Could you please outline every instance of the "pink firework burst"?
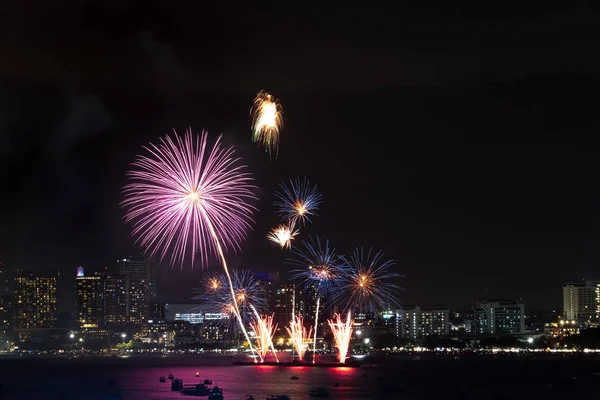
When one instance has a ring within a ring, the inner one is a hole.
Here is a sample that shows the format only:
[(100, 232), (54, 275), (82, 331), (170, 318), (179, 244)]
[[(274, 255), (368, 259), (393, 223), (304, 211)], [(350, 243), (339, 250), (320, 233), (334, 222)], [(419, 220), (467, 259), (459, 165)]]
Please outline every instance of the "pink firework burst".
[(211, 256), (219, 256), (221, 250), (239, 251), (241, 243), (244, 239), (252, 221), (251, 216), (255, 208), (246, 202), (255, 198), (251, 175), (235, 156), (233, 147), (223, 148), (220, 136), (211, 147), (207, 145), (208, 137), (207, 132), (195, 136), (189, 128), (183, 137), (174, 132), (173, 136), (164, 136), (158, 145), (151, 144), (145, 148), (149, 154), (138, 156), (133, 165), (133, 169), (127, 174), (130, 181), (124, 188), (125, 199), (122, 204), (126, 211), (125, 221), (133, 223), (133, 234), (139, 244), (152, 254), (160, 253), (161, 260), (170, 252), (171, 266), (180, 260), (182, 267), (185, 260), (189, 258), (193, 266), (198, 252), (204, 267)]

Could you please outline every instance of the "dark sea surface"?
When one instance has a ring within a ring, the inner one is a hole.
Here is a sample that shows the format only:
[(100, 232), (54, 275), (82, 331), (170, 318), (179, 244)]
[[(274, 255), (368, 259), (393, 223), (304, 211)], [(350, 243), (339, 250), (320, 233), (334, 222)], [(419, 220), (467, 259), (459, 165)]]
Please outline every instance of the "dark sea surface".
[[(253, 394), (257, 400), (264, 400), (267, 395), (286, 394), (293, 400), (309, 399), (309, 389), (321, 386), (329, 389), (332, 399), (494, 399), (600, 399), (600, 359), (588, 355), (514, 356), (463, 356), (459, 358), (444, 356), (419, 356), (367, 357), (362, 368), (331, 368), (248, 366), (234, 366), (230, 357), (189, 356), (164, 358), (139, 356), (126, 359), (102, 357), (71, 360), (51, 358), (19, 359), (0, 358), (0, 399), (63, 399), (67, 400), (96, 399), (148, 400), (155, 399), (187, 399), (196, 398), (170, 391), (170, 381), (161, 384), (158, 377), (171, 373), (189, 385), (209, 379), (223, 389), (225, 400), (244, 400), (248, 394)], [(115, 386), (106, 385), (109, 378), (116, 380)], [(290, 380), (291, 375), (299, 376), (299, 380)]]

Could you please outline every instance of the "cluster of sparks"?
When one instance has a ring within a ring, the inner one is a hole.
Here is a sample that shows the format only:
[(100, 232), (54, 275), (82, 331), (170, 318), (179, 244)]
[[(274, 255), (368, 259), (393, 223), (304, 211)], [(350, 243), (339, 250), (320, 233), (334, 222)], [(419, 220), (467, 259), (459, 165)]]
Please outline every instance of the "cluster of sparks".
[(349, 311), (345, 322), (342, 322), (340, 314), (334, 314), (333, 319), (327, 321), (333, 334), (335, 346), (338, 350), (339, 363), (343, 364), (346, 360), (352, 335), (354, 322), (351, 318), (351, 314)]
[(272, 229), (267, 236), (268, 239), (273, 242), (278, 244), (281, 248), (290, 249), (291, 247), (291, 241), (296, 237), (299, 232), (295, 228), (294, 223), (289, 223), (286, 225), (281, 224), (277, 227)]
[(197, 253), (202, 256), (202, 265), (206, 265), (209, 259), (219, 255), (219, 249), (238, 251), (250, 228), (251, 216), (254, 210), (246, 201), (255, 199), (253, 180), (250, 174), (234, 155), (234, 148), (222, 148), (220, 136), (210, 149), (208, 145), (208, 133), (195, 137), (189, 129), (183, 137), (176, 134), (163, 138), (158, 145), (152, 144), (145, 148), (149, 154), (138, 157), (133, 164), (133, 169), (127, 174), (130, 181), (124, 188), (125, 199), (122, 204), (126, 211), (125, 221), (133, 223), (133, 234), (140, 245), (154, 255), (160, 252), (161, 260), (170, 252), (172, 265), (190, 259), (193, 267)]
[(288, 262), (302, 268), (291, 271), (290, 279), (299, 279), (305, 287), (312, 289), (316, 298), (314, 334), (313, 345), (313, 363), (316, 363), (316, 341), (318, 328), (319, 315), (319, 311), (321, 307), (321, 297), (326, 294), (333, 294), (337, 288), (341, 272), (341, 257), (336, 254), (336, 250), (330, 247), (328, 239), (323, 242), (317, 237), (310, 237), (308, 241), (303, 241), (303, 248), (293, 248), (292, 253), (296, 256)]
[(369, 313), (373, 314), (380, 310), (395, 304), (397, 296), (402, 289), (392, 282), (401, 275), (389, 272), (389, 268), (395, 264), (392, 260), (384, 260), (384, 252), (375, 253), (372, 249), (356, 248), (350, 258), (346, 259), (342, 271), (340, 285), (345, 289), (338, 294), (338, 303), (346, 304), (349, 309), (359, 313)]
[(178, 258), (183, 266), (189, 246), (191, 248), (191, 262), (193, 267), (197, 251), (202, 254), (203, 265), (207, 264), (210, 256), (219, 256), (233, 300), (232, 309), (252, 351), (254, 351), (241, 317), (224, 253), (228, 249), (238, 250), (250, 226), (253, 209), (246, 201), (256, 198), (253, 191), (252, 177), (234, 156), (234, 148), (223, 149), (219, 137), (212, 148), (207, 149), (208, 135), (205, 131), (195, 138), (190, 128), (182, 138), (175, 132), (173, 137), (166, 136), (158, 146), (153, 144), (146, 148), (149, 155), (139, 156), (132, 166), (136, 168), (127, 174), (132, 182), (124, 187), (125, 199), (122, 204), (126, 209), (125, 220), (133, 222), (133, 235), (138, 237), (139, 243), (153, 254), (161, 250), (161, 260), (170, 249), (172, 266)]
[(269, 154), (275, 153), (275, 158), (277, 156), (280, 132), (283, 125), (283, 116), (281, 104), (270, 94), (264, 91), (260, 91), (256, 96), (250, 112), (253, 120), (252, 125), (252, 141), (264, 147)]
[[(145, 147), (146, 154), (137, 157), (127, 175), (129, 182), (124, 188), (125, 221), (133, 225), (132, 234), (139, 245), (152, 255), (159, 255), (161, 262), (168, 256), (171, 265), (198, 264), (204, 268), (214, 256), (220, 260), (224, 273), (208, 274), (197, 297), (213, 307), (214, 311), (227, 315), (229, 323), (237, 323), (251, 350), (263, 362), (270, 349), (277, 360), (273, 339), (277, 327), (272, 316), (261, 315), (266, 305), (265, 293), (250, 271), (229, 271), (224, 253), (239, 251), (252, 222), (252, 215), (255, 210), (251, 203), (255, 201), (253, 178), (235, 155), (235, 149), (222, 147), (221, 136), (209, 147), (207, 132), (195, 136), (189, 128), (183, 136), (173, 134)], [(268, 233), (267, 239), (292, 252), (290, 263), (298, 267), (291, 273), (291, 279), (297, 280), (314, 295), (316, 303), (313, 327), (305, 328), (303, 318), (294, 316), (286, 329), (298, 358), (302, 361), (312, 339), (314, 364), (316, 355), (316, 337), (322, 300), (339, 306), (342, 313), (348, 312), (346, 321), (337, 313), (328, 321), (339, 355), (339, 362), (344, 364), (349, 348), (353, 323), (351, 316), (353, 312), (371, 313), (395, 303), (395, 297), (401, 289), (390, 281), (400, 275), (389, 272), (392, 261), (383, 261), (383, 253), (357, 248), (349, 259), (337, 254), (327, 240), (311, 237), (300, 246), (292, 246), (292, 242), (318, 212), (322, 198), (316, 186), (299, 177), (281, 184), (276, 192), (274, 206), (281, 223)], [(265, 148), (269, 155), (277, 155), (283, 120), (282, 108), (278, 100), (264, 90), (256, 95), (252, 109), (252, 141)], [(251, 328), (256, 340), (256, 350), (249, 336), (246, 326)]]
[(272, 339), (278, 324), (273, 324), (273, 315), (261, 317), (250, 323), (251, 328), (257, 341), (257, 352), (261, 362), (264, 361), (269, 350), (272, 350), (273, 354), (278, 361), (276, 352), (275, 352)]
[(302, 316), (297, 316), (296, 318), (290, 321), (289, 327), (286, 327), (293, 349), (298, 356), (299, 361), (302, 361), (307, 350), (309, 346), (310, 336), (311, 336), (312, 328), (307, 331), (304, 325)]
[(299, 231), (296, 226), (305, 226), (307, 222), (311, 222), (311, 217), (315, 216), (321, 202), (321, 194), (318, 192), (317, 187), (312, 185), (306, 178), (301, 179), (299, 177), (294, 180), (290, 180), (289, 184), (283, 183), (280, 186), (280, 190), (275, 192), (275, 202), (276, 214), (280, 217), (281, 224), (274, 228), (268, 233), (267, 238), (271, 241), (280, 245), (282, 249), (290, 249), (292, 240), (298, 235)]

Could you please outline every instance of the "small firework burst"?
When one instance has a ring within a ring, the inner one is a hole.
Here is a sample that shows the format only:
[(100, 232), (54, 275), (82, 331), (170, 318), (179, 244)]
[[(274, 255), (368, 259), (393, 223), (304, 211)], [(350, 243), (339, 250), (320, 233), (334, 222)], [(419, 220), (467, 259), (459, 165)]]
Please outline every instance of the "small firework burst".
[(260, 91), (256, 96), (252, 107), (250, 111), (253, 120), (252, 125), (252, 141), (264, 147), (269, 154), (275, 153), (275, 158), (277, 157), (280, 132), (283, 126), (283, 115), (281, 103), (270, 94), (265, 91)]
[(341, 285), (345, 290), (338, 292), (338, 303), (347, 305), (348, 309), (361, 313), (370, 313), (374, 314), (386, 308), (398, 304), (398, 295), (403, 290), (392, 281), (401, 275), (388, 271), (394, 264), (393, 260), (384, 260), (384, 252), (374, 253), (370, 248), (367, 252), (362, 248), (357, 248), (346, 262), (341, 278)]
[(279, 191), (275, 192), (275, 196), (276, 200), (274, 204), (276, 208), (276, 214), (278, 214), (282, 222), (291, 221), (304, 225), (308, 222), (311, 222), (311, 217), (316, 216), (319, 207), (322, 201), (322, 197), (318, 190), (316, 185), (312, 185), (306, 178), (301, 179), (298, 177), (294, 180), (290, 179), (289, 185), (281, 182)]
[(268, 239), (273, 242), (278, 244), (282, 249), (286, 248), (287, 249), (291, 249), (291, 241), (296, 237), (299, 232), (295, 229), (293, 220), (286, 225), (281, 224), (277, 227), (272, 229), (267, 236)]

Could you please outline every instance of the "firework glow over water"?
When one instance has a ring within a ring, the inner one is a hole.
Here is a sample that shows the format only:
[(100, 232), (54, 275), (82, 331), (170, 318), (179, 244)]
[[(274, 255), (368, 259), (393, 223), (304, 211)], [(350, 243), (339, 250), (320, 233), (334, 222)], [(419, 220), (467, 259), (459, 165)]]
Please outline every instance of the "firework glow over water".
[(280, 132), (283, 126), (283, 116), (281, 104), (270, 94), (265, 91), (260, 91), (256, 96), (252, 107), (250, 111), (253, 120), (252, 125), (252, 141), (264, 147), (271, 157), (274, 152), (276, 158), (277, 156), (280, 137)]
[(309, 343), (312, 331), (312, 327), (307, 331), (304, 325), (303, 318), (300, 316), (298, 316), (290, 322), (289, 327), (286, 327), (291, 342), (294, 350), (298, 356), (299, 361), (303, 361), (304, 356), (309, 347)]
[(339, 362), (343, 364), (346, 361), (353, 330), (353, 324), (354, 322), (351, 317), (351, 313), (348, 311), (346, 322), (342, 322), (340, 314), (334, 314), (333, 319), (327, 321), (330, 328), (333, 334), (335, 346), (338, 350)]
[(301, 268), (291, 271), (290, 279), (297, 279), (301, 280), (304, 287), (313, 289), (316, 298), (313, 348), (313, 363), (316, 363), (316, 342), (318, 322), (322, 296), (329, 295), (334, 299), (339, 288), (339, 284), (343, 266), (343, 258), (337, 255), (335, 249), (329, 246), (329, 241), (322, 241), (317, 237), (309, 237), (309, 241), (303, 241), (303, 248), (293, 248), (292, 253), (295, 257), (288, 262)]
[(182, 267), (188, 253), (193, 267), (197, 252), (202, 255), (202, 265), (207, 265), (209, 257), (218, 256), (225, 272), (233, 299), (232, 304), (241, 329), (252, 349), (247, 332), (242, 322), (224, 252), (228, 249), (239, 250), (252, 221), (251, 216), (254, 208), (246, 202), (255, 199), (253, 179), (244, 166), (239, 164), (240, 159), (235, 157), (233, 148), (222, 148), (220, 136), (211, 148), (207, 146), (208, 134), (196, 135), (189, 129), (182, 138), (175, 131), (173, 136), (165, 136), (158, 145), (151, 144), (145, 148), (148, 154), (137, 158), (127, 176), (131, 182), (124, 189), (125, 198), (121, 205), (126, 209), (125, 221), (133, 223), (133, 234), (140, 245), (152, 254), (161, 253), (161, 260), (171, 251), (171, 266), (180, 261)]
[(257, 345), (258, 353), (261, 359), (261, 362), (264, 361), (269, 350), (271, 350), (278, 363), (277, 355), (275, 351), (272, 339), (275, 333), (277, 326), (273, 321), (273, 315), (261, 317), (250, 323), (251, 328), (257, 340)]

